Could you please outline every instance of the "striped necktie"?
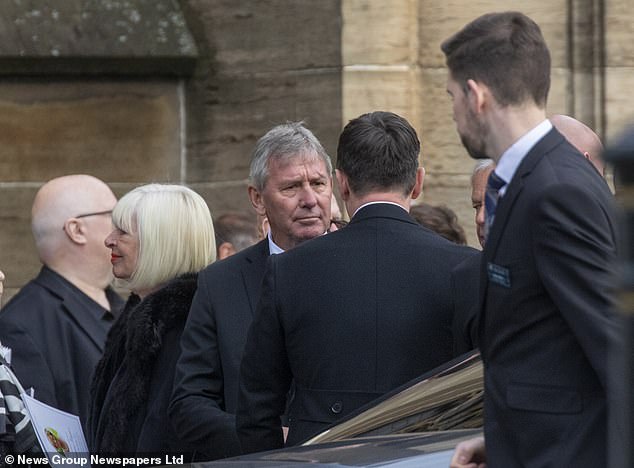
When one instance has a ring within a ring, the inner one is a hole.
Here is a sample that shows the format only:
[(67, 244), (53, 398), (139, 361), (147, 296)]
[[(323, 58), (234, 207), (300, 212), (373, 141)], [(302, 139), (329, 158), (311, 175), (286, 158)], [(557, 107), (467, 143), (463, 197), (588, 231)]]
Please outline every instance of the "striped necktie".
[(487, 238), (495, 217), (495, 212), (499, 197), (499, 190), (507, 183), (502, 179), (493, 170), (488, 179), (485, 194), (485, 239)]

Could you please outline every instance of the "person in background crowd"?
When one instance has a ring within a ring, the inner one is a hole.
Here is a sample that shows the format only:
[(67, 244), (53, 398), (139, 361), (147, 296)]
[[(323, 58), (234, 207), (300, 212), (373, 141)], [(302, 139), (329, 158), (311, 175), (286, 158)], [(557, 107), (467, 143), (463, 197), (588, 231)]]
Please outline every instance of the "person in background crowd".
[(490, 158), (478, 160), (474, 168), (471, 178), (471, 196), (472, 206), (475, 211), (475, 221), (477, 238), (482, 248), (485, 242), (485, 233), (484, 229), (485, 223), (485, 217), (484, 196), (488, 178), (495, 167), (495, 162)]
[(17, 377), (25, 388), (32, 388), (36, 399), (59, 409), (79, 416), (84, 425), (87, 417), (90, 379), (96, 364), (102, 354), (107, 333), (124, 302), (110, 287), (112, 276), (109, 253), (102, 241), (111, 229), (110, 214), (116, 202), (114, 194), (103, 181), (88, 175), (69, 175), (53, 179), (42, 186), (36, 194), (32, 208), (32, 230), (38, 255), (43, 265), (37, 277), (25, 285), (0, 311), (0, 342), (12, 349), (12, 361)]
[(485, 190), (485, 244), (482, 256), (479, 320), (479, 346), (485, 366), (485, 437), (458, 444), (451, 463), (452, 467), (498, 466), (509, 467), (567, 466), (584, 467), (606, 466), (608, 348), (612, 345), (614, 320), (612, 287), (616, 251), (614, 207), (611, 192), (601, 176), (546, 118), (545, 110), (550, 83), (550, 55), (538, 25), (520, 12), (483, 14), (441, 44), (449, 71), (447, 90), (453, 101), (454, 120), (465, 149), (474, 158), (491, 158), (497, 163)]
[(105, 245), (110, 249), (113, 274), (132, 292), (122, 314), (109, 333), (104, 354), (97, 366), (91, 387), (92, 400), (87, 431), (91, 453), (110, 454), (162, 455), (169, 453), (186, 456), (187, 450), (179, 441), (167, 418), (167, 409), (174, 381), (174, 370), (179, 351), (179, 342), (196, 287), (197, 273), (214, 260), (216, 252), (212, 219), (207, 205), (200, 195), (181, 185), (150, 184), (138, 187), (121, 198), (111, 215), (114, 229), (105, 239)]
[(443, 205), (433, 206), (426, 203), (421, 203), (410, 207), (410, 215), (421, 225), (435, 232), (448, 240), (461, 245), (467, 245), (466, 236), (464, 230), (458, 221), (457, 216), (453, 210)]
[(331, 218), (332, 168), (330, 158), (317, 139), (301, 122), (278, 125), (265, 134), (257, 143), (252, 156), (248, 193), (256, 212), (271, 225), (262, 241), (225, 260), (211, 265), (201, 273), (191, 312), (181, 342), (182, 354), (178, 362), (173, 400), (170, 406), (170, 418), (178, 435), (186, 440), (197, 453), (196, 459), (209, 460), (239, 454), (240, 448), (235, 427), (235, 417), (239, 368), (247, 333), (260, 295), (260, 289), (267, 259), (270, 255), (294, 248), (305, 241), (324, 234), (329, 227)]
[(597, 134), (591, 129), (583, 123), (569, 116), (556, 114), (549, 117), (549, 119), (554, 127), (575, 147), (588, 159), (602, 176), (605, 174), (605, 164), (602, 158), (603, 149), (603, 145)]
[(258, 239), (258, 229), (255, 220), (245, 214), (237, 212), (229, 212), (221, 215), (214, 220), (217, 255), (217, 260), (221, 260), (247, 248), (256, 243)]
[(475, 250), (452, 243), (418, 225), (408, 214), (411, 201), (421, 193), (424, 169), (417, 167), (420, 145), (415, 131), (404, 118), (388, 112), (374, 112), (350, 121), (340, 136), (337, 159), (337, 177), (342, 198), (353, 218), (345, 228), (305, 243), (284, 254), (269, 259), (259, 303), (248, 336), (241, 367), (236, 421), (242, 449), (247, 452), (279, 448), (285, 443), (279, 417), (285, 410), (287, 393), (293, 380), (296, 391), (289, 410), (288, 444), (292, 445), (324, 429), (336, 420), (392, 389), (452, 358), (453, 342), (450, 326), (453, 310), (453, 301), (449, 287), (450, 269)]

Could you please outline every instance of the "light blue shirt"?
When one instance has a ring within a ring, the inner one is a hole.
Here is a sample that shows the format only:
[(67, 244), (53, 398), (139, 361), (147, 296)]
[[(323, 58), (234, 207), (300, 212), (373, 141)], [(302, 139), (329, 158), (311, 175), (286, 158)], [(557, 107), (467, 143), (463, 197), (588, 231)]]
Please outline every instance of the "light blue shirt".
[(502, 155), (495, 169), (495, 173), (506, 183), (499, 191), (499, 196), (503, 196), (508, 186), (519, 166), (524, 158), (537, 142), (545, 136), (553, 127), (552, 123), (546, 119), (524, 135), (506, 150)]
[(269, 249), (270, 255), (284, 253), (284, 250), (275, 243), (272, 239), (270, 231), (270, 229), (267, 234)]

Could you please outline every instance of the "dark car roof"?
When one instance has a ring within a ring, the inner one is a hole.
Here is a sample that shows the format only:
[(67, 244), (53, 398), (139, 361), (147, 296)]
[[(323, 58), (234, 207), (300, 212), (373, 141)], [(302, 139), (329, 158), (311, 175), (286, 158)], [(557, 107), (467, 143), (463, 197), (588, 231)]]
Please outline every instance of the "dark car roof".
[(191, 466), (198, 468), (213, 468), (223, 466), (230, 468), (242, 468), (303, 467), (307, 464), (318, 468), (335, 467), (412, 467), (423, 468), (448, 467), (454, 448), (458, 442), (473, 437), (482, 431), (476, 430), (443, 431), (430, 433), (416, 433), (356, 438), (308, 446), (300, 446), (242, 456), (213, 462), (197, 463)]

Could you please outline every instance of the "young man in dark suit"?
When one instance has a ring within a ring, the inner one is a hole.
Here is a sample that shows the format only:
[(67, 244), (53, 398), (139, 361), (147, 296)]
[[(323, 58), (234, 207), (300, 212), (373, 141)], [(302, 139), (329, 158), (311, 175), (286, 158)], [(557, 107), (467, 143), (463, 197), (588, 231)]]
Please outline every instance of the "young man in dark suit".
[(550, 81), (550, 55), (538, 26), (528, 16), (515, 12), (487, 14), (470, 23), (442, 44), (449, 70), (447, 89), (453, 100), (454, 121), (467, 152), (474, 158), (491, 158), (497, 163), (486, 190), (486, 238), (481, 267), (479, 343), (485, 366), (485, 437), (458, 446), (452, 462), (453, 467), (477, 466), (486, 459), (488, 466), (519, 467), (567, 466), (586, 467), (606, 466), (607, 394), (607, 355), (613, 333), (612, 289), (615, 254), (615, 224), (611, 192), (597, 170), (547, 121), (545, 110)]
[(267, 218), (270, 229), (262, 241), (222, 261), (212, 264), (200, 273), (196, 292), (181, 342), (182, 353), (177, 364), (173, 397), (169, 410), (170, 418), (178, 436), (189, 444), (199, 460), (209, 460), (240, 454), (240, 448), (235, 428), (235, 414), (238, 389), (238, 372), (247, 333), (259, 296), (267, 258), (290, 249), (307, 240), (324, 234), (329, 227), (332, 186), (332, 166), (330, 158), (315, 136), (300, 122), (278, 125), (265, 134), (257, 143), (252, 156), (248, 194), (258, 215)]
[(248, 336), (241, 368), (238, 408), (236, 417), (240, 441), (245, 452), (276, 448), (284, 445), (279, 416), (283, 413), (290, 384), (294, 382), (295, 394), (289, 410), (288, 444), (295, 444), (319, 432), (341, 417), (400, 385), (451, 359), (453, 355), (451, 324), (454, 306), (450, 288), (450, 270), (475, 250), (451, 242), (421, 226), (408, 215), (411, 200), (421, 193), (424, 172), (418, 163), (420, 145), (415, 131), (405, 119), (389, 112), (374, 112), (350, 121), (341, 134), (337, 152), (337, 177), (342, 198), (352, 218), (345, 228), (310, 241), (282, 255), (270, 258), (257, 311)]

